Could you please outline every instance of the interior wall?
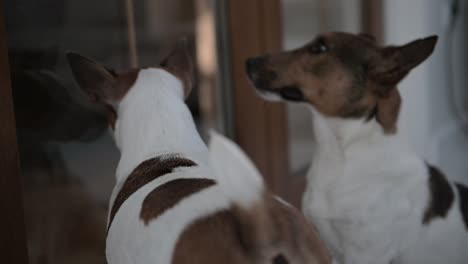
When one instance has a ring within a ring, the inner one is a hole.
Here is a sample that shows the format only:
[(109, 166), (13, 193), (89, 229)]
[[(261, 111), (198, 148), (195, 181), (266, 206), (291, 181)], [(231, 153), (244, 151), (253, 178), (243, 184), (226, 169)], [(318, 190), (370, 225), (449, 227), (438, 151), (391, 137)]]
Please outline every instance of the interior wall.
[(385, 0), (384, 5), (384, 35), (386, 44), (403, 44), (422, 37), (436, 34), (440, 37), (435, 50), (429, 59), (410, 73), (402, 82), (399, 87), (403, 100), (399, 123), (399, 132), (407, 141), (409, 145), (430, 162), (439, 166), (452, 178), (462, 180), (468, 179), (465, 173), (468, 168), (466, 161), (468, 145), (468, 135), (460, 119), (466, 119), (465, 110), (468, 103), (464, 89), (466, 85), (466, 28), (466, 15), (467, 5), (466, 1), (459, 1), (458, 16), (453, 21), (451, 4), (457, 1), (449, 0)]

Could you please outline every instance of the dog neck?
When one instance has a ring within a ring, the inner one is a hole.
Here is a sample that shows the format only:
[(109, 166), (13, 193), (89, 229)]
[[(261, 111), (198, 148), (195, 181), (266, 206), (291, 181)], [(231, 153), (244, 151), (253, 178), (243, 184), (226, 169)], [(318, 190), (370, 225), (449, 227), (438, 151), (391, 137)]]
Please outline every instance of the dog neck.
[(317, 175), (327, 173), (328, 177), (321, 177), (320, 181), (325, 184), (328, 181), (332, 182), (339, 178), (344, 176), (344, 167), (350, 158), (355, 158), (362, 154), (362, 151), (370, 152), (377, 151), (383, 144), (387, 145), (394, 141), (395, 135), (386, 135), (380, 125), (374, 120), (367, 121), (363, 119), (348, 119), (329, 117), (325, 116), (312, 108), (313, 118), (313, 125), (315, 140), (315, 146), (312, 164), (308, 177), (312, 180)]
[[(386, 135), (379, 123), (375, 120), (366, 121), (365, 119), (346, 120), (341, 118), (335, 118), (327, 117), (312, 108), (313, 125), (315, 141), (315, 146), (311, 165), (307, 174), (307, 187), (304, 196), (304, 205), (307, 205), (304, 209), (307, 213), (312, 207), (315, 212), (321, 212), (323, 216), (340, 215), (339, 211), (331, 211), (328, 209), (330, 193), (339, 192), (351, 182), (355, 185), (364, 184), (368, 183), (359, 179), (363, 176), (359, 173), (355, 173), (355, 168), (368, 168), (369, 162), (372, 162), (372, 166), (381, 168), (389, 166), (395, 162), (386, 158), (378, 158), (381, 157), (386, 157), (389, 152), (395, 153), (400, 153), (401, 147), (399, 141), (395, 135)], [(340, 201), (335, 199), (334, 203)]]
[(143, 161), (156, 156), (167, 154), (181, 154), (193, 159), (206, 156), (200, 154), (208, 151), (197, 131), (191, 114), (185, 103), (182, 82), (166, 71), (159, 69), (144, 69), (139, 72), (138, 77), (134, 85), (120, 103), (118, 109), (118, 118), (114, 135), (116, 143), (121, 152), (121, 156), (116, 173), (117, 182), (123, 181), (131, 172), (137, 166)]
[(373, 119), (366, 121), (364, 118), (360, 119), (348, 119), (331, 117), (327, 117), (312, 108), (314, 130), (317, 146), (320, 150), (331, 149), (345, 151), (354, 145), (368, 142), (385, 138), (393, 137), (396, 135), (386, 135), (381, 127), (375, 119)]

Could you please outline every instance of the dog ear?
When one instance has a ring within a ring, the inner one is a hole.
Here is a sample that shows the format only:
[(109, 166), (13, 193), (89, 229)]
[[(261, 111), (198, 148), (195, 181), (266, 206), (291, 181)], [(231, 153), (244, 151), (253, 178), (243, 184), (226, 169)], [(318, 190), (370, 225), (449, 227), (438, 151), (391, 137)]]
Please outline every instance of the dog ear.
[(411, 70), (429, 57), (432, 53), (435, 47), (438, 37), (436, 36), (433, 36), (417, 40), (402, 46), (392, 46), (381, 48), (381, 56), (370, 69), (370, 78), (388, 89), (394, 88)]
[(401, 97), (398, 89), (395, 87), (389, 91), (385, 96), (378, 99), (377, 104), (376, 116), (377, 122), (379, 122), (383, 128), (385, 134), (392, 134), (396, 133), (397, 127), (396, 129), (396, 124), (398, 120), (401, 102)]
[(377, 41), (376, 37), (374, 35), (366, 33), (359, 33), (358, 36), (369, 41), (376, 43)]
[(70, 52), (71, 53), (67, 53), (67, 58), (71, 67), (74, 77), (79, 85), (89, 96), (93, 100), (102, 103), (112, 103), (116, 99), (113, 90), (116, 80), (116, 76), (114, 72), (92, 60), (79, 54)]
[(188, 40), (182, 39), (176, 45), (168, 56), (161, 62), (160, 66), (169, 72), (174, 75), (182, 81), (184, 88), (184, 94), (187, 99), (194, 85), (194, 68), (192, 58), (189, 51), (187, 41)]

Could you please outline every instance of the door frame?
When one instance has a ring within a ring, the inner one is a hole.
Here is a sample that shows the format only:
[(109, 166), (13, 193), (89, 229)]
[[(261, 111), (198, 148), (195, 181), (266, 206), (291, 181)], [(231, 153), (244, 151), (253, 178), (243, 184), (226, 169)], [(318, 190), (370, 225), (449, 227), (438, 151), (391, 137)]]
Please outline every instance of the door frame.
[(245, 71), (245, 61), (249, 57), (269, 52), (275, 52), (282, 49), (282, 31), (281, 4), (280, 0), (227, 0), (226, 6), (227, 20), (229, 71), (232, 91), (234, 130), (234, 137), (237, 142), (246, 152), (255, 163), (263, 175), (268, 185), (274, 192), (287, 199), (288, 195), (287, 177), (288, 173), (288, 148), (287, 115), (285, 104), (267, 102), (258, 96), (247, 79)]
[(384, 12), (383, 5), (383, 0), (362, 0), (362, 18), (361, 23), (363, 32), (373, 35), (376, 39), (378, 43), (382, 43), (384, 39), (384, 24), (383, 16)]
[(2, 212), (2, 217), (0, 217), (0, 250), (4, 263), (13, 263), (24, 264), (28, 263), (27, 247), (23, 205), (22, 188), (19, 170), (19, 164), (16, 133), (16, 126), (14, 114), (9, 65), (7, 37), (4, 6), (4, 2), (0, 0), (0, 120), (2, 120), (2, 126), (0, 129), (0, 212)]

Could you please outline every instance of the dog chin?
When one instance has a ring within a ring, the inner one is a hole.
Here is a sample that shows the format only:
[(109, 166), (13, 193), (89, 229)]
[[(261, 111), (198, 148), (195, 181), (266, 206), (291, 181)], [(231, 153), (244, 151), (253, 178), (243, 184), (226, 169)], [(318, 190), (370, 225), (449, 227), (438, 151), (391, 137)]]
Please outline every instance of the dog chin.
[(274, 102), (278, 102), (283, 101), (283, 98), (277, 93), (272, 92), (263, 90), (255, 89), (258, 95), (259, 94), (263, 99)]

